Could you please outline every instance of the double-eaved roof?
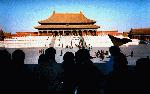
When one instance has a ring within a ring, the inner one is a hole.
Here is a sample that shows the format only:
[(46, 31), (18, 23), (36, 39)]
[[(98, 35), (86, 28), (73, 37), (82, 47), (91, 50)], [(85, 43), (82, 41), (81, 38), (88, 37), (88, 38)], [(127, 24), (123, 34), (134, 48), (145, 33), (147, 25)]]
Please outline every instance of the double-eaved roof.
[(53, 12), (53, 14), (48, 18), (44, 20), (40, 21), (39, 20), (39, 24), (41, 24), (41, 25), (34, 28), (39, 29), (96, 29), (100, 27), (98, 26), (93, 24), (97, 22), (96, 21), (89, 19), (84, 16), (82, 12), (78, 13), (57, 13)]
[(94, 25), (41, 25), (34, 28), (40, 29), (44, 28), (42, 29), (46, 28), (45, 29), (47, 28), (56, 29), (63, 29), (61, 28), (66, 29), (95, 29), (100, 28), (98, 26)]

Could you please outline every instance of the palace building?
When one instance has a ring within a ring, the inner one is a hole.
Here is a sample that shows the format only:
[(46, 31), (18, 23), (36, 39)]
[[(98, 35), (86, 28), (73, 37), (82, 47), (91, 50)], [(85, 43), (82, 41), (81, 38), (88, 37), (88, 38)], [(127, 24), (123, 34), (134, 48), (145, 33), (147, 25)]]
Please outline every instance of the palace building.
[(98, 28), (100, 28), (99, 26), (95, 25), (96, 21), (86, 18), (82, 12), (78, 13), (56, 13), (54, 10), (52, 14), (52, 15), (48, 18), (44, 20), (37, 22), (41, 25), (35, 27), (35, 29), (38, 29), (38, 35), (41, 36), (45, 35), (50, 36), (56, 36), (60, 35), (67, 36), (72, 35), (76, 36), (81, 35), (79, 36), (83, 35), (83, 36), (87, 35), (91, 35), (95, 36)]
[(143, 28), (133, 29), (131, 28), (130, 32), (128, 34), (130, 38), (135, 39), (143, 40), (150, 41), (150, 28)]

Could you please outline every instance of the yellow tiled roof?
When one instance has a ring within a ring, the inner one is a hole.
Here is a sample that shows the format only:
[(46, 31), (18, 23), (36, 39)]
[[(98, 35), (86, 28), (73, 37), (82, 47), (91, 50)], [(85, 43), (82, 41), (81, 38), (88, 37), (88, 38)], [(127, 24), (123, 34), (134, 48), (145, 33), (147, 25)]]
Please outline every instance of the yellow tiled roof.
[(53, 12), (53, 14), (48, 18), (44, 20), (38, 22), (41, 23), (95, 23), (95, 21), (93, 20), (88, 19), (81, 13), (83, 12), (77, 13), (57, 13)]

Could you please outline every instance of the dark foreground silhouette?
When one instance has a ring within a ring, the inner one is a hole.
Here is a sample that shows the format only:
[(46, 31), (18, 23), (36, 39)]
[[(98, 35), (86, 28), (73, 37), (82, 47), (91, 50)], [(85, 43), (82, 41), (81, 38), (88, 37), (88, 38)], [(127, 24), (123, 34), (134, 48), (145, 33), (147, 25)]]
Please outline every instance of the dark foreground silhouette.
[(25, 93), (56, 94), (135, 94), (137, 93), (148, 94), (150, 93), (148, 85), (150, 84), (150, 76), (149, 78), (150, 70), (150, 61), (149, 57), (145, 58), (138, 59), (136, 62), (136, 66), (131, 68), (131, 66), (129, 66), (125, 55), (121, 52), (120, 48), (116, 46), (112, 46), (109, 50), (111, 56), (110, 60), (107, 64), (111, 63), (112, 70), (107, 74), (102, 73), (103, 66), (102, 65), (104, 64), (94, 64), (91, 60), (90, 61), (91, 57), (89, 53), (89, 50), (85, 49), (79, 49), (75, 54), (71, 52), (66, 52), (63, 57), (63, 62), (60, 64), (57, 63), (55, 59), (56, 50), (52, 47), (49, 48), (45, 50), (45, 52), (40, 55), (38, 60), (38, 64), (29, 65), (25, 64), (24, 65), (24, 60), (26, 57), (25, 53), (21, 50), (17, 49), (11, 54), (5, 49), (0, 50), (0, 76), (1, 74), (0, 81), (0, 92), (6, 93), (7, 94), (9, 92), (17, 94)]

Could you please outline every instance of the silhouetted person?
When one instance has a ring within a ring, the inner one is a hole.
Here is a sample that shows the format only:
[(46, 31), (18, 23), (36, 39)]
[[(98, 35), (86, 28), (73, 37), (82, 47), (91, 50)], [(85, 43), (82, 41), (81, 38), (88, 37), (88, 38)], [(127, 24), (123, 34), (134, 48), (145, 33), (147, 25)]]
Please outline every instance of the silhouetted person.
[(14, 82), (14, 87), (11, 88), (14, 88), (14, 93), (15, 93), (19, 94), (23, 92), (26, 93), (30, 93), (28, 92), (32, 93), (36, 93), (37, 90), (38, 92), (37, 88), (36, 79), (35, 75), (31, 72), (27, 71), (26, 68), (27, 68), (24, 63), (25, 57), (25, 52), (24, 54), (23, 50), (18, 49), (16, 50), (12, 53), (12, 63), (14, 70), (13, 69), (14, 75), (13, 73), (14, 80), (13, 78)]
[(105, 55), (108, 55), (109, 54), (107, 50), (105, 53)]
[(16, 69), (18, 70), (22, 70), (24, 66), (24, 64), (25, 54), (22, 50), (19, 49), (15, 50), (12, 54), (12, 62), (14, 66), (15, 64)]
[(46, 58), (45, 54), (41, 54), (38, 59), (38, 65), (40, 65), (45, 64), (42, 62), (47, 62), (48, 60), (47, 59), (49, 58)]
[(63, 79), (64, 87), (64, 94), (75, 94), (75, 83), (76, 85), (75, 78), (75, 63), (74, 58), (75, 60), (74, 55), (72, 52), (66, 52), (63, 57), (64, 62), (63, 60), (62, 65), (62, 66), (64, 70), (64, 75)]
[(12, 87), (13, 86), (12, 83), (12, 76), (13, 78), (11, 63), (11, 55), (6, 49), (2, 49), (1, 51), (0, 49), (0, 92), (1, 94), (4, 93), (8, 93), (8, 90), (13, 90)]
[(29, 84), (26, 83), (28, 83), (26, 79), (27, 77), (27, 75), (24, 70), (24, 64), (25, 54), (22, 50), (19, 49), (15, 50), (12, 54), (12, 61), (13, 67), (14, 77), (13, 81), (14, 79), (14, 87), (11, 88), (14, 88), (14, 92), (18, 94), (21, 93), (19, 90), (23, 91), (27, 93), (27, 91), (28, 91), (30, 86), (26, 88), (26, 92), (24, 88)]
[(116, 73), (121, 73), (119, 72), (123, 73), (121, 72), (127, 72), (128, 70), (128, 65), (127, 67), (128, 62), (126, 56), (122, 53), (121, 52), (120, 48), (117, 46), (111, 46), (109, 49), (109, 51), (111, 55), (111, 60), (113, 61), (111, 61), (113, 64), (113, 72)]
[(1, 50), (0, 51), (0, 65), (6, 65), (11, 63), (11, 54), (5, 49)]
[(90, 59), (90, 55), (88, 50), (86, 49), (82, 49), (78, 50), (75, 54), (75, 58), (77, 65), (77, 69), (76, 67), (77, 73), (77, 78), (76, 76), (77, 82), (77, 94), (99, 94), (100, 92), (101, 85), (102, 75), (100, 71), (95, 67), (97, 66), (94, 66), (92, 61)]
[(39, 88), (39, 92), (42, 93), (48, 94), (48, 89), (49, 85), (48, 87), (49, 78), (48, 73), (48, 68), (47, 70), (49, 61), (48, 58), (43, 54), (42, 53), (39, 57), (38, 62), (38, 67), (34, 70), (38, 78), (37, 80), (38, 86), (37, 91)]
[(98, 49), (97, 54), (100, 55), (100, 51)]
[(142, 77), (147, 76), (148, 73), (150, 73), (150, 59), (148, 58), (141, 58), (137, 60), (136, 63), (136, 71), (137, 75), (141, 76)]
[(103, 50), (100, 50), (102, 51), (98, 54), (101, 56), (99, 56), (101, 60), (103, 60), (105, 56), (103, 55), (105, 55)]
[(136, 63), (136, 78), (135, 76), (136, 80), (136, 89), (137, 93), (149, 94), (150, 92), (148, 85), (150, 85), (150, 75), (149, 77), (150, 71), (150, 59), (148, 58), (141, 58), (137, 60)]
[(61, 57), (63, 54), (62, 49), (60, 55)]
[(45, 55), (50, 61), (50, 63), (57, 63), (55, 60), (55, 58), (56, 50), (52, 47), (49, 48), (45, 50)]
[(131, 51), (131, 57), (133, 57), (133, 51)]
[(127, 94), (131, 91), (128, 91), (131, 89), (126, 89), (130, 83), (129, 84), (128, 75), (128, 67), (127, 65), (128, 63), (125, 55), (122, 53), (121, 52), (120, 48), (117, 46), (111, 46), (109, 49), (109, 51), (111, 55), (110, 62), (107, 63), (110, 63), (112, 66), (112, 73), (109, 77), (111, 78), (108, 81), (109, 85), (108, 83), (108, 87), (109, 89), (107, 90), (108, 94)]
[(45, 50), (45, 54), (40, 55), (38, 62), (39, 66), (39, 78), (41, 82), (42, 80), (43, 84), (42, 83), (43, 87), (45, 87), (47, 92), (51, 94), (55, 94), (61, 91), (61, 75), (62, 69), (59, 65), (55, 60), (55, 58), (56, 50), (52, 47), (49, 48)]
[(98, 53), (96, 51), (95, 54), (96, 58), (98, 58)]

